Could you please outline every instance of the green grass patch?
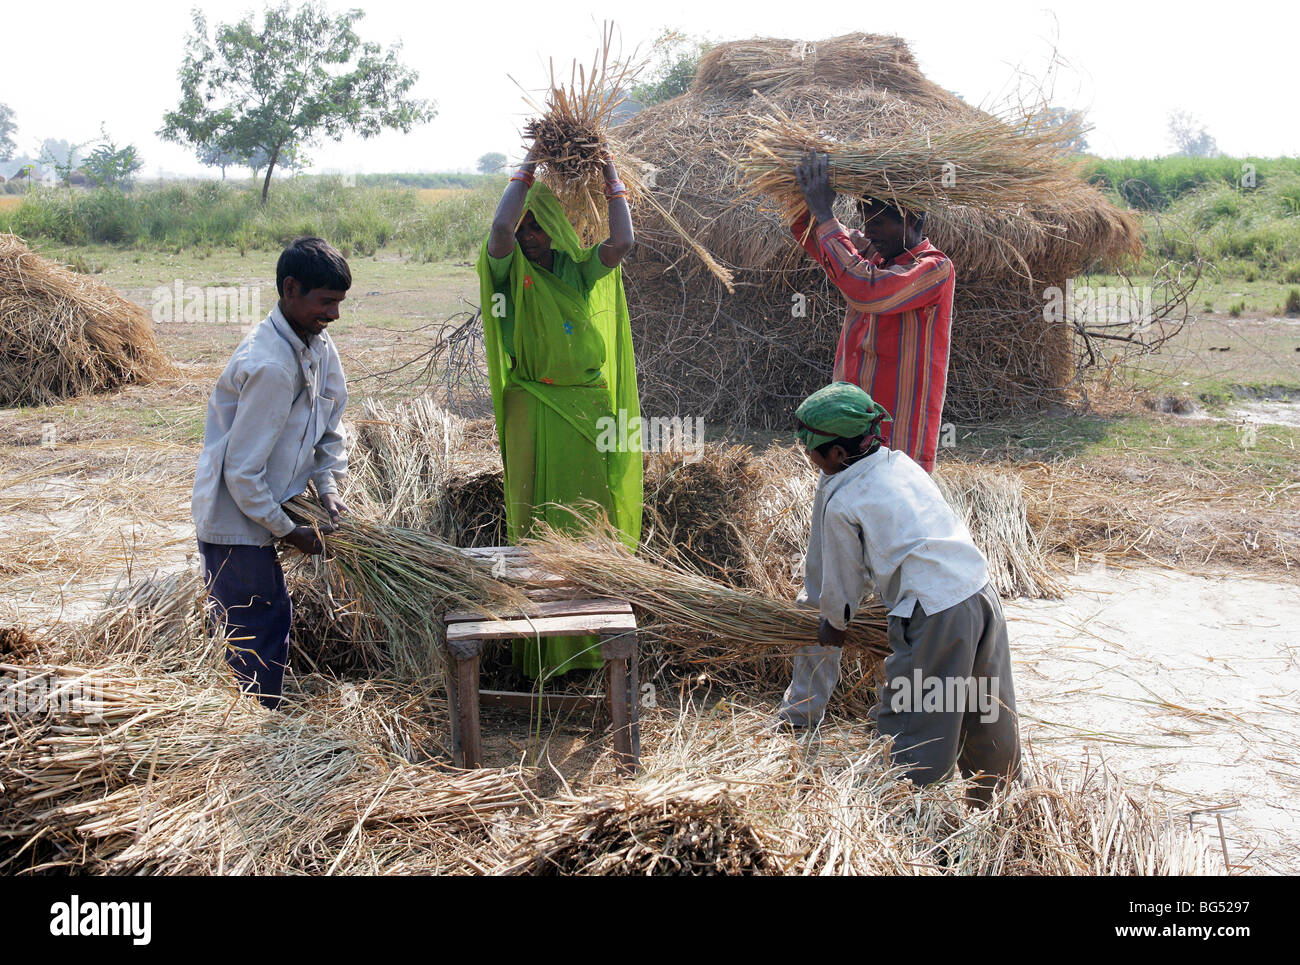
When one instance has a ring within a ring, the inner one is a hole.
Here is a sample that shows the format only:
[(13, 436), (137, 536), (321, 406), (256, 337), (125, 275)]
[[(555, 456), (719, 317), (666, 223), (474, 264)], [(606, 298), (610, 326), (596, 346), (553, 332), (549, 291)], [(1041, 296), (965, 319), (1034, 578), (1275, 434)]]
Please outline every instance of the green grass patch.
[(1004, 455), (1014, 459), (1049, 461), (1062, 458), (1095, 459), (1111, 456), (1134, 457), (1171, 465), (1230, 471), (1247, 471), (1272, 480), (1280, 488), (1300, 479), (1300, 427), (1272, 425), (1245, 426), (1227, 421), (1127, 414), (1113, 417), (1067, 414), (1013, 422), (994, 423), (958, 431), (957, 454), (971, 456)]
[(384, 248), (398, 247), (417, 261), (470, 257), (481, 243), (499, 196), (500, 178), (488, 178), (470, 190), (458, 191), (432, 202), (421, 199), (414, 188), (345, 183), (341, 178), (317, 177), (274, 183), (267, 207), (261, 207), (259, 189), (251, 183), (181, 182), (127, 192), (107, 189), (84, 191), (65, 189), (35, 191), (25, 196), (19, 205), (0, 210), (0, 231), (10, 231), (30, 241), (43, 240), (69, 246), (100, 244), (158, 250), (211, 252), (215, 248), (233, 248), (239, 251), (277, 251), (295, 237), (311, 234), (327, 238), (349, 257), (371, 255)]
[(1183, 196), (1208, 186), (1222, 186), (1237, 188), (1261, 188), (1277, 177), (1300, 178), (1300, 158), (1217, 157), (1207, 158), (1169, 156), (1156, 158), (1086, 158), (1082, 173), (1086, 179), (1111, 193), (1123, 206), (1146, 210), (1164, 210)]

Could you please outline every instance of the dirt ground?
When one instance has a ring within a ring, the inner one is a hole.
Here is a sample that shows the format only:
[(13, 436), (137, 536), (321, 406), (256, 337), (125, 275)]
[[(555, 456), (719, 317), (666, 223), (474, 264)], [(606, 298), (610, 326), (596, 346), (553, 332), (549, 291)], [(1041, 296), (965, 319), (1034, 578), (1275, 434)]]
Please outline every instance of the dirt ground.
[(1234, 871), (1300, 873), (1300, 764), (1295, 753), (1300, 733), (1300, 582), (1227, 574), (1209, 576), (1143, 568), (1123, 569), (1102, 564), (1070, 577), (1068, 594), (1058, 601), (1016, 600), (1005, 605), (1011, 627), (1015, 680), (1024, 736), (1039, 756), (1065, 759), (1098, 758), (1138, 785), (1150, 786), (1173, 811), (1217, 838), (1221, 816), (1227, 862)]

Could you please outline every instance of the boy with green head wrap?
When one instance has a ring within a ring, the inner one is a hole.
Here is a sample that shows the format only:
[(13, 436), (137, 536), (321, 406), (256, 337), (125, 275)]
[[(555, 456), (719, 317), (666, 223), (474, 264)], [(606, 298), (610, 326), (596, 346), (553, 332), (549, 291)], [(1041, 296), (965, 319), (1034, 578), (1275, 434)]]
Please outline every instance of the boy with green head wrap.
[(795, 727), (817, 727), (838, 678), (841, 650), (846, 628), (869, 590), (877, 589), (887, 609), (891, 655), (885, 660), (885, 686), (871, 712), (881, 732), (893, 738), (893, 759), (919, 785), (945, 779), (957, 768), (975, 781), (971, 800), (986, 804), (997, 782), (1018, 776), (1019, 744), (1005, 619), (989, 578), (985, 559), (928, 474), (908, 456), (883, 445), (879, 429), (889, 414), (858, 386), (838, 381), (809, 396), (796, 411), (796, 434), (821, 474), (816, 492), (801, 601), (820, 608), (819, 644), (799, 648), (792, 679), (778, 712), (782, 720)]

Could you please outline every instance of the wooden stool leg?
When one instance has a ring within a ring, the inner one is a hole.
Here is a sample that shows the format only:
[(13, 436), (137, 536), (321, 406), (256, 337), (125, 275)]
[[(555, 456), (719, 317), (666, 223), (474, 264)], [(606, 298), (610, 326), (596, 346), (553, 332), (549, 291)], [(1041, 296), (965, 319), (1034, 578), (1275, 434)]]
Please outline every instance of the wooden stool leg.
[(629, 658), (628, 670), (630, 702), (629, 717), (632, 761), (634, 768), (639, 769), (640, 745), (639, 714), (641, 702), (640, 697), (639, 658), (639, 634), (632, 634), (632, 649)]
[(479, 655), (476, 650), (472, 656), (456, 659), (456, 688), (458, 695), (456, 715), (460, 741), (458, 766), (469, 768), (481, 767), (480, 703), (479, 696)]
[(443, 651), (445, 688), (447, 693), (447, 706), (450, 723), (452, 759), (456, 767), (463, 767), (464, 763), (460, 718), (459, 689), (457, 685), (457, 660), (449, 650), (444, 647)]
[(614, 747), (620, 771), (628, 774), (634, 766), (631, 731), (629, 723), (628, 666), (627, 659), (623, 657), (609, 659), (606, 663), (606, 684), (610, 705)]

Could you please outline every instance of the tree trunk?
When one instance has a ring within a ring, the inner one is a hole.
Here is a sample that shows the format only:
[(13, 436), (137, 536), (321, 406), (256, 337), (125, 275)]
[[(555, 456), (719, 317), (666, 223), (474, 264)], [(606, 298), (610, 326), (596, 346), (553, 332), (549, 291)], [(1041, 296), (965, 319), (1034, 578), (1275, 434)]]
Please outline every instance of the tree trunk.
[(269, 186), (273, 171), (281, 151), (282, 145), (277, 145), (273, 151), (268, 161), (267, 170), (263, 185), (261, 204), (264, 209), (266, 207), (269, 193)]
[(261, 204), (264, 209), (267, 205), (269, 190), (269, 186), (275, 162), (273, 157), (268, 164), (267, 169), (262, 188)]

